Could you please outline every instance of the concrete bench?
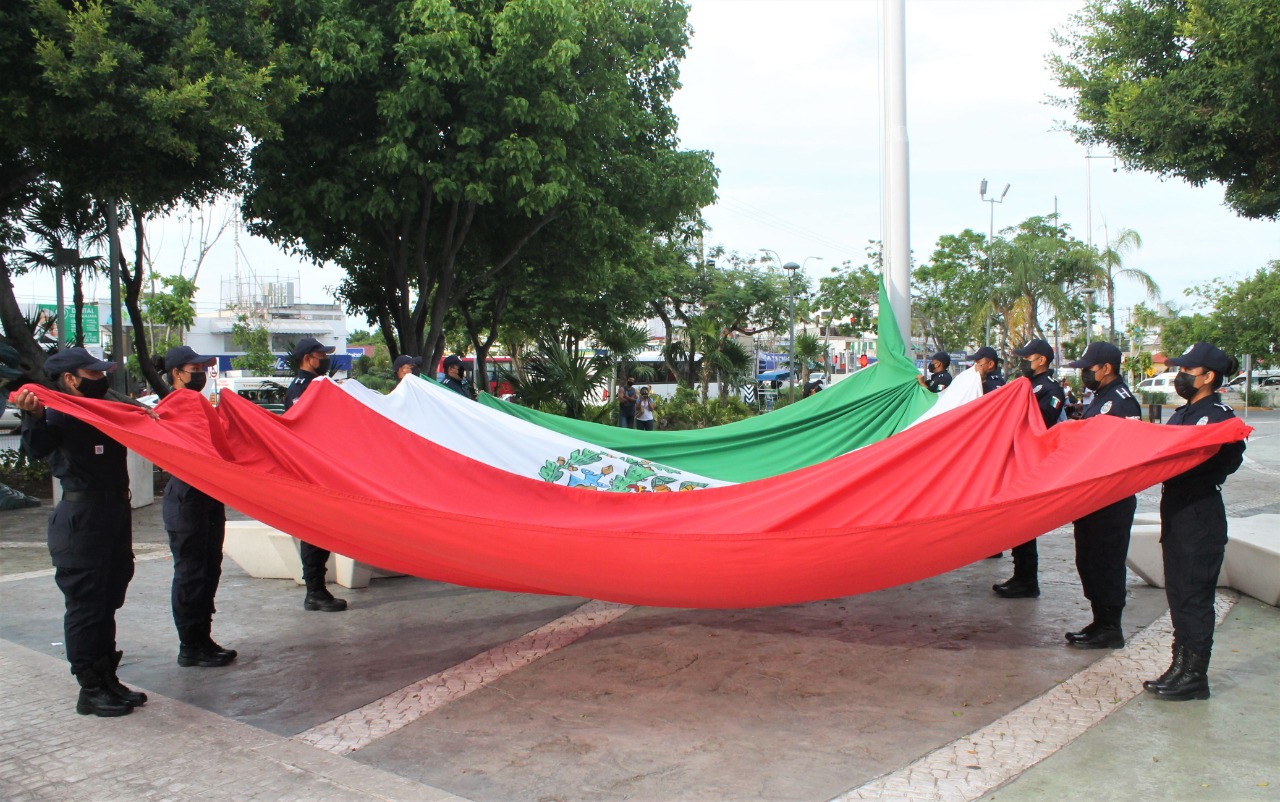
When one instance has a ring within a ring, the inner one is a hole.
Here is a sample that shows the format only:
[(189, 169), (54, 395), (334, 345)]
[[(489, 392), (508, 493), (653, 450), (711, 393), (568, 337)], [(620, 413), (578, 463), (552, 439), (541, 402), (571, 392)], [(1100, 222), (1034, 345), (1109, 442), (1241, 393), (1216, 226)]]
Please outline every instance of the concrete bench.
[[(1223, 565), (1217, 583), (1219, 587), (1231, 587), (1272, 606), (1280, 606), (1280, 515), (1270, 514), (1228, 519), (1228, 539)], [(1164, 587), (1163, 558), (1159, 542), (1160, 526), (1145, 519), (1141, 524), (1135, 518), (1127, 560), (1128, 567), (1148, 584), (1157, 587)]]
[[(227, 521), (224, 554), (234, 561), (251, 576), (256, 578), (291, 579), (302, 586), (299, 540), (260, 521)], [(327, 564), (329, 580), (347, 588), (366, 588), (371, 579), (403, 575), (385, 571), (334, 553)]]

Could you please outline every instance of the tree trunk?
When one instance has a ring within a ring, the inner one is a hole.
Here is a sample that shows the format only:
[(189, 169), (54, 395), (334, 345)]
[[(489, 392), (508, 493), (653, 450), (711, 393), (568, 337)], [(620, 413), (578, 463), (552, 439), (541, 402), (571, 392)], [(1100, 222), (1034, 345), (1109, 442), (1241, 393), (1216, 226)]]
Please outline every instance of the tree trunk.
[[(133, 208), (132, 213), (135, 241), (134, 263), (131, 269), (121, 250), (121, 278), (125, 288), (124, 303), (132, 325), (135, 354), (141, 373), (154, 392), (162, 398), (170, 392), (162, 376), (152, 363), (151, 353), (147, 340), (146, 324), (140, 308), (140, 302), (144, 273), (144, 247), (145, 227), (142, 212)], [(120, 232), (112, 231), (111, 236), (118, 238)], [(117, 354), (118, 359), (123, 360), (122, 354)]]
[(0, 253), (0, 318), (8, 343), (17, 350), (21, 361), (19, 366), (31, 381), (41, 383), (48, 383), (48, 378), (43, 369), (45, 354), (34, 338), (34, 334), (28, 326), (17, 300), (9, 269), (2, 253)]

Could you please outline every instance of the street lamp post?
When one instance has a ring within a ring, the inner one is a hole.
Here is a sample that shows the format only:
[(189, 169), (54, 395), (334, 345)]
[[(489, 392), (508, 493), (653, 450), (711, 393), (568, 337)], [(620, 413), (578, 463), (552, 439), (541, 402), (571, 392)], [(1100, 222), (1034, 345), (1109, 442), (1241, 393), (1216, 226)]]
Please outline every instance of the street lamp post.
[(795, 308), (794, 275), (797, 270), (801, 269), (801, 265), (794, 262), (786, 262), (782, 268), (788, 272), (789, 282), (790, 317), (789, 367), (790, 379), (790, 401), (794, 402), (795, 386), (797, 372), (795, 362)]
[(1110, 154), (1097, 156), (1087, 153), (1085, 157), (1086, 161), (1087, 175), (1086, 198), (1087, 234), (1087, 245), (1091, 253), (1093, 249), (1092, 238), (1091, 188), (1091, 159), (1113, 159), (1113, 172), (1118, 172), (1118, 167), (1115, 163), (1116, 156)]
[[(994, 235), (994, 204), (1003, 202), (1012, 184), (1007, 183), (998, 199), (994, 195), (987, 197), (988, 181), (984, 178), (980, 185), (980, 199), (990, 205), (989, 237), (988, 246), (988, 273), (987, 278), (989, 284), (993, 271)], [(984, 345), (990, 346), (990, 314), (985, 315)]]

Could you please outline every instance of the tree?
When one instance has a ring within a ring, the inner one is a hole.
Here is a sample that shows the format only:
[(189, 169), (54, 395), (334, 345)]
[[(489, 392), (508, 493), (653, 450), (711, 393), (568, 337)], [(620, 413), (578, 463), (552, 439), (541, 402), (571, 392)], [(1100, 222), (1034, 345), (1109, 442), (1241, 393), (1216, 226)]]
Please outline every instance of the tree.
[(1215, 180), (1226, 185), (1226, 203), (1242, 217), (1276, 219), (1280, 214), (1280, 69), (1280, 16), (1274, 3), (1240, 0), (1090, 0), (1084, 10), (1074, 15), (1066, 32), (1055, 32), (1055, 41), (1066, 52), (1048, 59), (1059, 85), (1071, 94), (1054, 102), (1074, 113), (1077, 122), (1067, 128), (1080, 143), (1107, 146), (1127, 167), (1184, 179), (1196, 187)]
[(1130, 229), (1122, 229), (1116, 238), (1108, 241), (1106, 246), (1099, 255), (1102, 269), (1105, 273), (1108, 312), (1109, 316), (1109, 342), (1116, 343), (1115, 305), (1114, 288), (1117, 276), (1133, 280), (1141, 285), (1151, 300), (1158, 300), (1160, 290), (1153, 278), (1146, 272), (1136, 268), (1127, 268), (1123, 266), (1123, 255), (1142, 246), (1142, 240), (1138, 233)]
[[(105, 259), (101, 253), (106, 240), (105, 223), (89, 197), (73, 198), (59, 188), (41, 196), (28, 210), (22, 224), (41, 246), (38, 250), (22, 249), (18, 251), (20, 267), (46, 269), (60, 276), (59, 269), (69, 270), (73, 288), (72, 301), (75, 337), (73, 344), (78, 347), (84, 346), (83, 287), (85, 277), (102, 272), (105, 267)], [(68, 342), (64, 331), (60, 331), (60, 338), (64, 344)], [(60, 329), (66, 321), (57, 321)]]
[(275, 373), (276, 358), (270, 348), (271, 337), (270, 332), (262, 321), (250, 320), (247, 315), (241, 314), (233, 325), (233, 342), (246, 354), (233, 358), (232, 365), (234, 369), (249, 371), (250, 375), (263, 376), (271, 376)]
[[(165, 385), (151, 364), (140, 303), (144, 266), (146, 219), (182, 200), (195, 203), (240, 186), (246, 157), (253, 144), (276, 135), (275, 116), (301, 93), (304, 83), (276, 66), (277, 53), (272, 36), (272, 6), (265, 0), (229, 0), (211, 5), (162, 0), (144, 3), (97, 0), (68, 4), (52, 0), (6, 4), (0, 14), (0, 69), (6, 75), (0, 98), (7, 113), (0, 134), (0, 211), (8, 217), (44, 188), (56, 186), (71, 194), (91, 196), (110, 219), (127, 220), (135, 236), (133, 258), (124, 257), (117, 230), (107, 231), (118, 253), (139, 364), (157, 392)], [(0, 315), (10, 330), (8, 267), (0, 251)]]
[[(525, 248), (551, 226), (575, 220), (578, 236), (592, 241), (614, 230), (668, 232), (714, 197), (714, 170), (706, 153), (678, 151), (670, 100), (688, 38), (687, 7), (671, 0), (545, 0), (536, 3), (427, 0), (410, 2), (335, 0), (325, 5), (292, 8), (273, 17), (293, 44), (298, 73), (321, 90), (304, 97), (284, 121), (284, 139), (257, 146), (244, 211), (254, 231), (317, 262), (337, 262), (348, 274), (341, 293), (352, 311), (363, 312), (398, 351), (438, 359), (449, 309), (508, 278)], [(569, 273), (592, 266), (562, 261), (555, 266)]]
[(916, 266), (912, 276), (913, 298), (912, 307), (921, 323), (925, 342), (932, 340), (940, 350), (956, 350), (981, 340), (983, 333), (986, 289), (993, 283), (987, 268), (987, 236), (969, 229), (957, 235), (944, 235), (940, 237), (928, 262)]
[(1162, 329), (1162, 345), (1167, 353), (1179, 353), (1187, 346), (1200, 340), (1212, 342), (1230, 353), (1251, 356), (1265, 364), (1275, 364), (1280, 358), (1280, 315), (1276, 314), (1280, 298), (1280, 261), (1273, 261), (1248, 278), (1235, 283), (1229, 283), (1220, 278), (1186, 291), (1189, 296), (1197, 298), (1211, 309), (1210, 313), (1179, 317), (1165, 323)]

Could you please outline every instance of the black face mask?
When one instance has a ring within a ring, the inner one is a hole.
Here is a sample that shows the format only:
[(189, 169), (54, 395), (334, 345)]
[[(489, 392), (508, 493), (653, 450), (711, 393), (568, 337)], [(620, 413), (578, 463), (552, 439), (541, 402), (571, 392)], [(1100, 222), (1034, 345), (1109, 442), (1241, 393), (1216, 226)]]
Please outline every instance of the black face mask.
[(1032, 368), (1030, 360), (1025, 359), (1020, 361), (1019, 366), (1019, 370), (1022, 376), (1024, 376), (1029, 379), (1033, 378), (1036, 374), (1033, 368)]
[(1087, 368), (1081, 374), (1084, 388), (1095, 391), (1099, 389), (1100, 383), (1097, 379), (1094, 368)]
[(1197, 389), (1194, 384), (1196, 377), (1186, 373), (1180, 372), (1174, 377), (1173, 384), (1176, 393), (1181, 397), (1189, 401), (1196, 395)]
[(318, 376), (327, 376), (330, 369), (331, 360), (327, 356), (320, 359), (319, 363), (315, 369), (315, 374)]
[(186, 388), (200, 393), (206, 386), (207, 374), (203, 372), (199, 372), (189, 374), (186, 383)]
[(78, 385), (79, 392), (85, 397), (93, 399), (102, 399), (106, 397), (109, 387), (109, 379), (106, 377), (96, 379), (91, 379), (81, 378)]

